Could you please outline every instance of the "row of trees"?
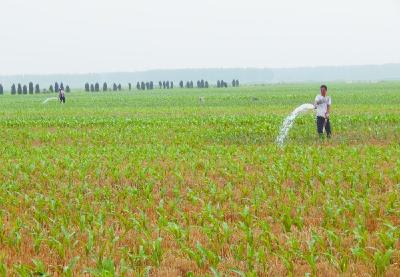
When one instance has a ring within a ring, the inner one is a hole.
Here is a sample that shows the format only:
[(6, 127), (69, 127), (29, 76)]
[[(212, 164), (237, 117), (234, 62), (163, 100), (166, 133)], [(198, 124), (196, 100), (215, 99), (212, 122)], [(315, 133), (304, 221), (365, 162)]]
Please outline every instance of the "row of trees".
[[(137, 90), (152, 90), (154, 89), (154, 85), (153, 81), (149, 82), (145, 82), (141, 81), (143, 82), (137, 82), (136, 87)], [(102, 91), (121, 91), (122, 89), (122, 85), (120, 84), (113, 83), (112, 87), (108, 87), (108, 83), (104, 82), (102, 87)], [(100, 91), (100, 87), (99, 83), (92, 84), (86, 83), (85, 84), (85, 91), (88, 92), (98, 92)], [(160, 88), (165, 88), (170, 89), (168, 88), (173, 88), (173, 82), (166, 81), (162, 82), (160, 80), (159, 84)], [(128, 83), (128, 89), (131, 90), (133, 89), (132, 83)]]
[(159, 88), (162, 89), (160, 88), (167, 89), (172, 89), (174, 88), (174, 84), (173, 81), (159, 81)]
[[(19, 94), (31, 94), (36, 93), (36, 94), (41, 92), (39, 84), (34, 85), (31, 81), (28, 85), (21, 85), (19, 82), (16, 86), (14, 83), (11, 87), (11, 93), (12, 95)], [(53, 87), (51, 84), (48, 90), (50, 92), (58, 92), (60, 88), (61, 89), (67, 91), (65, 92), (70, 92), (70, 87), (67, 85), (64, 89), (64, 87), (63, 83), (60, 83), (60, 85), (56, 82)], [(3, 88), (2, 85), (0, 90), (1, 92), (0, 94), (3, 94)], [(46, 88), (45, 90), (44, 88), (43, 92), (47, 92)]]
[[(153, 90), (155, 87), (153, 81), (147, 82), (136, 82), (136, 90)], [(105, 81), (103, 84), (102, 91), (121, 91), (123, 87), (119, 84), (113, 83), (112, 87), (108, 87), (107, 83)], [(100, 87), (99, 83), (91, 84), (85, 82), (85, 91), (90, 92), (100, 92)], [(173, 89), (174, 85), (173, 81), (159, 81), (157, 86), (161, 89)], [(184, 81), (179, 81), (179, 88), (194, 88), (194, 84), (193, 81), (188, 81), (187, 80), (185, 84)], [(197, 88), (209, 88), (210, 86), (208, 82), (203, 80), (197, 80)], [(217, 80), (217, 88), (228, 88), (228, 83), (222, 80)], [(239, 87), (239, 81), (237, 80), (232, 80), (232, 87)], [(131, 90), (133, 89), (132, 83), (128, 83), (128, 89)]]
[[(28, 94), (39, 93), (41, 92), (39, 84), (34, 85), (31, 81), (28, 85), (14, 84), (11, 87), (11, 94)], [(58, 92), (60, 88), (67, 92), (71, 91), (69, 86), (67, 84), (64, 89), (64, 84), (62, 83), (55, 82), (54, 86), (51, 84), (48, 90), (44, 89), (43, 92)], [(136, 86), (137, 90), (154, 90), (154, 82), (141, 82), (137, 82)], [(117, 85), (115, 82), (110, 88), (104, 81), (101, 91), (121, 91), (122, 89), (121, 83)], [(91, 84), (85, 82), (85, 91), (90, 92), (100, 92), (100, 87), (99, 83)], [(173, 89), (175, 84), (171, 81), (159, 81), (158, 85), (160, 89)], [(184, 81), (179, 81), (179, 88), (194, 88), (194, 84), (193, 81), (188, 81), (187, 80), (185, 84)], [(209, 88), (209, 81), (199, 80), (197, 82), (197, 88)], [(222, 80), (217, 80), (217, 88), (224, 88), (228, 87), (228, 83)], [(232, 82), (232, 87), (239, 87), (239, 80), (234, 79)], [(0, 95), (4, 93), (4, 88), (0, 83)], [(132, 84), (128, 83), (129, 90), (132, 90)]]
[[(111, 91), (111, 89), (114, 91), (121, 91), (122, 89), (122, 88), (121, 84), (116, 85), (118, 84), (113, 83), (112, 87), (108, 87), (107, 83), (105, 81), (103, 84), (102, 91)], [(100, 87), (99, 83), (92, 84), (86, 83), (85, 84), (85, 91), (88, 92), (98, 92), (100, 91)]]
[(65, 87), (65, 89), (63, 83), (58, 84), (58, 82), (55, 82), (54, 87), (54, 89), (52, 85), (50, 85), (49, 90), (49, 92), (58, 92), (61, 88), (61, 90), (65, 90), (65, 92), (71, 92), (70, 88), (67, 84)]
[(209, 88), (209, 86), (208, 81), (200, 80), (198, 81), (197, 82), (197, 88)]
[(218, 80), (217, 83), (217, 88), (227, 88), (228, 86), (226, 82), (222, 80)]
[(180, 81), (179, 85), (181, 89), (182, 88), (191, 88), (195, 87), (193, 85), (193, 81), (187, 81), (185, 85), (183, 81)]
[[(146, 83), (142, 81), (143, 82), (137, 82), (136, 86), (137, 90), (152, 90), (154, 89), (154, 85), (153, 81), (147, 82)], [(129, 90), (131, 90), (130, 87)]]

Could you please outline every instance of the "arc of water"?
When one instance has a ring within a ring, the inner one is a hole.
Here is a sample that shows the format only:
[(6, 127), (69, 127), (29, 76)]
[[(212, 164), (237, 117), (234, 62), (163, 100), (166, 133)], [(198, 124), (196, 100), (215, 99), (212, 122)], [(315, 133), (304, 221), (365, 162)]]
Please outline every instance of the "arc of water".
[(59, 98), (55, 97), (50, 97), (46, 99), (42, 102), (42, 104), (46, 104), (48, 102), (53, 100), (57, 100)]
[(287, 117), (285, 119), (283, 123), (278, 136), (276, 140), (276, 142), (279, 146), (283, 146), (284, 142), (288, 135), (289, 131), (293, 125), (298, 115), (307, 111), (315, 109), (313, 104), (303, 104), (298, 107)]

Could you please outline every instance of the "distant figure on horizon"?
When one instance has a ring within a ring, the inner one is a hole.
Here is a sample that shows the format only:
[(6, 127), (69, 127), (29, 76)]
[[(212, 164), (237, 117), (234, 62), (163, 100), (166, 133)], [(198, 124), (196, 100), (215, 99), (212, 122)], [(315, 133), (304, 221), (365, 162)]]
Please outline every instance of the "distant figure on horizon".
[(314, 105), (316, 110), (316, 117), (317, 131), (321, 139), (323, 136), (324, 128), (328, 139), (329, 138), (331, 137), (331, 127), (329, 119), (331, 103), (331, 99), (327, 94), (327, 86), (325, 85), (321, 85), (320, 90), (320, 95), (316, 96)]
[(59, 97), (60, 103), (65, 103), (65, 94), (64, 90), (60, 88), (59, 91)]

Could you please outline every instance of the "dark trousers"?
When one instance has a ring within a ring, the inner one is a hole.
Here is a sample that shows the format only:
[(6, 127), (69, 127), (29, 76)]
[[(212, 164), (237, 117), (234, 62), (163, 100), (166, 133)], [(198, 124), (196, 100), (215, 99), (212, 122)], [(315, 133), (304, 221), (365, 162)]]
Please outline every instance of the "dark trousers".
[(63, 103), (65, 103), (65, 96), (61, 96), (60, 98), (60, 102)]
[[(323, 135), (323, 132), (324, 126), (325, 124), (325, 129), (328, 139), (331, 135), (331, 128), (329, 118), (325, 119), (326, 118), (318, 116), (316, 121), (317, 125), (317, 130), (320, 137), (324, 136)], [(326, 120), (326, 123), (325, 121)]]

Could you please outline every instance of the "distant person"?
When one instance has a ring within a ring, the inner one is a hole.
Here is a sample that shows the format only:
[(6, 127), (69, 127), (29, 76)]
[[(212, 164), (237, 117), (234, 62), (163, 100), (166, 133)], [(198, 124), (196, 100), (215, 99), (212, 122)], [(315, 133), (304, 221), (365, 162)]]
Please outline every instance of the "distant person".
[(60, 103), (65, 103), (65, 93), (63, 89), (59, 89), (59, 97)]
[(331, 129), (329, 117), (330, 113), (331, 102), (331, 98), (327, 95), (327, 86), (325, 85), (321, 85), (320, 90), (320, 95), (316, 95), (314, 106), (315, 106), (317, 119), (316, 120), (317, 127), (317, 131), (321, 139), (323, 137), (324, 128), (328, 139), (329, 138), (331, 137)]

